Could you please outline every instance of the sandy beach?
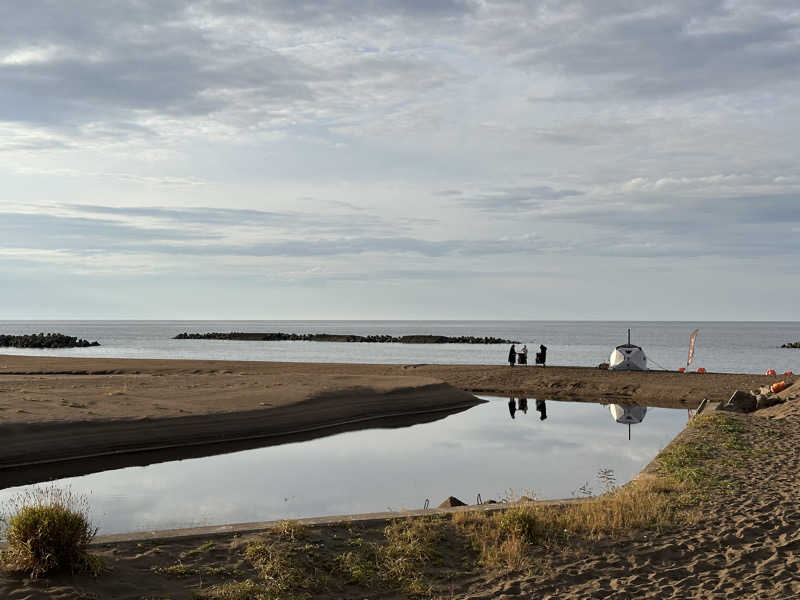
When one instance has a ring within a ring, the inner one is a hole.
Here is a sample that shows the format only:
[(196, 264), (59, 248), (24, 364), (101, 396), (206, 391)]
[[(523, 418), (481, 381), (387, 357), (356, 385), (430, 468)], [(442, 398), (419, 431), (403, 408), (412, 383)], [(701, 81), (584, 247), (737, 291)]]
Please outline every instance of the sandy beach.
[[(424, 572), (430, 586), (423, 595), (389, 585), (376, 587), (335, 577), (311, 593), (302, 587), (291, 598), (410, 598), (415, 597), (480, 599), (522, 597), (576, 600), (586, 598), (796, 598), (800, 593), (799, 475), (796, 449), (800, 443), (800, 400), (790, 400), (784, 404), (748, 415), (731, 415), (737, 436), (710, 442), (706, 428), (690, 426), (659, 455), (709, 443), (702, 465), (709, 482), (708, 493), (697, 487), (688, 508), (691, 519), (683, 526), (645, 528), (614, 535), (603, 535), (564, 545), (536, 544), (529, 548), (524, 561), (513, 568), (483, 567), (463, 541), (440, 539), (441, 554)], [(261, 595), (214, 595), (259, 579), (259, 571), (247, 549), (252, 546), (286, 548), (289, 554), (311, 551), (319, 569), (338, 572), (331, 561), (359, 540), (380, 540), (393, 520), (386, 514), (370, 519), (319, 524), (310, 519), (302, 529), (302, 538), (288, 543), (277, 530), (236, 532), (233, 527), (162, 536), (132, 536), (129, 541), (101, 539), (93, 546), (110, 572), (97, 578), (63, 575), (36, 581), (6, 574), (0, 578), (0, 595), (15, 599), (62, 598), (257, 598)], [(640, 477), (658, 477), (658, 456)], [(176, 377), (190, 377), (174, 365), (160, 365)], [(390, 397), (398, 382), (384, 381), (382, 393)], [(251, 365), (252, 369), (274, 370), (276, 366)], [(416, 383), (424, 389), (435, 384), (423, 379)], [(109, 377), (79, 374), (74, 377)]]
[[(471, 392), (590, 401), (638, 402), (676, 407), (695, 407), (702, 398), (725, 399), (736, 389), (753, 389), (775, 378), (750, 375), (650, 373), (618, 373), (582, 368), (511, 368), (504, 366), (372, 365), (252, 363), (213, 361), (98, 360), (1, 356), (0, 361), (0, 428), (5, 443), (0, 454), (0, 472), (8, 485), (44, 475), (56, 459), (66, 459), (76, 473), (159, 460), (163, 457), (211, 453), (215, 443), (225, 452), (239, 443), (261, 445), (365, 426), (396, 426), (433, 419), (478, 403)], [(471, 552), (465, 547), (444, 544), (442, 556), (430, 572), (430, 594), (421, 596), (389, 586), (375, 588), (337, 579), (329, 588), (287, 597), (342, 598), (398, 598), (413, 597), (482, 599), (527, 596), (556, 599), (603, 598), (790, 598), (800, 594), (797, 447), (800, 442), (800, 401), (794, 400), (738, 419), (742, 424), (747, 450), (718, 448), (710, 468), (721, 483), (711, 495), (698, 495), (691, 527), (661, 528), (587, 540), (578, 545), (533, 545), (523, 568), (452, 567)], [(187, 598), (231, 581), (252, 580), (258, 572), (243, 554), (249, 544), (261, 543), (275, 533), (222, 528), (186, 534), (99, 540), (94, 548), (113, 575), (93, 577), (61, 575), (38, 581), (7, 574), (0, 577), (0, 596), (15, 599), (54, 598)], [(306, 545), (317, 547), (321, 566), (355, 538), (380, 539), (391, 517), (380, 515), (350, 523), (308, 524)], [(691, 426), (670, 445), (679, 445), (702, 435)], [(160, 448), (169, 437), (174, 448)]]
[(579, 367), (509, 367), (505, 365), (479, 365), (302, 363), (113, 359), (52, 358), (0, 355), (0, 403), (2, 424), (50, 421), (85, 421), (128, 418), (157, 418), (230, 412), (288, 405), (317, 396), (352, 389), (369, 389), (380, 392), (441, 382), (468, 393), (561, 400), (642, 404), (671, 408), (695, 408), (704, 398), (712, 402), (727, 400), (734, 389), (750, 390), (774, 381), (775, 377), (747, 374), (685, 373), (661, 371), (619, 372)]

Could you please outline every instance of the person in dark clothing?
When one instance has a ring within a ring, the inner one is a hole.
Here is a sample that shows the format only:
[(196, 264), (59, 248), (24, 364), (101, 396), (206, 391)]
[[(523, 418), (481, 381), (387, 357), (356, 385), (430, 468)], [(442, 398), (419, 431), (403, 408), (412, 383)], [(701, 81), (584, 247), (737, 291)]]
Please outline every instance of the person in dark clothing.
[(540, 414), (540, 420), (544, 420), (547, 419), (546, 404), (544, 400), (540, 400), (536, 399), (536, 409)]
[(516, 363), (516, 352), (515, 345), (512, 344), (509, 351), (508, 357), (508, 361), (511, 367)]
[(528, 407), (528, 403), (527, 398), (519, 398), (517, 401), (517, 409), (522, 411), (525, 414), (527, 414)]
[(543, 345), (540, 345), (539, 350), (536, 354), (535, 361), (537, 365), (541, 364), (543, 367), (546, 366), (546, 359), (547, 347)]
[(523, 365), (527, 365), (527, 353), (528, 355), (527, 345), (523, 345), (522, 349), (521, 351), (517, 353), (518, 363), (518, 364)]
[(509, 398), (508, 406), (511, 417), (513, 419), (515, 418), (516, 406), (515, 401), (513, 397)]

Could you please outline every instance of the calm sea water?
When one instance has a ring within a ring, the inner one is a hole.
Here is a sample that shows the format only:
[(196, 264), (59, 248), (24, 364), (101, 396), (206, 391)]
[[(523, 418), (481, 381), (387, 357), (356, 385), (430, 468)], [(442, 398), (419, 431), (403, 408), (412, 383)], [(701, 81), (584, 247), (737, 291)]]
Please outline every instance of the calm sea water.
[(800, 350), (779, 349), (784, 342), (800, 340), (800, 322), (625, 322), (561, 321), (0, 321), (0, 333), (60, 332), (99, 341), (103, 347), (80, 349), (39, 351), (31, 350), (0, 349), (0, 353), (29, 355), (201, 359), (333, 362), (503, 364), (508, 352), (505, 346), (463, 345), (459, 344), (431, 345), (294, 342), (258, 342), (191, 340), (172, 340), (173, 335), (183, 332), (240, 331), (265, 332), (383, 334), (399, 335), (422, 334), (494, 336), (518, 340), (528, 344), (531, 356), (540, 343), (548, 346), (548, 365), (594, 366), (607, 360), (613, 347), (626, 341), (628, 327), (632, 328), (632, 341), (645, 349), (652, 368), (676, 369), (686, 362), (689, 334), (696, 328), (700, 329), (693, 366), (719, 372), (762, 373), (767, 369), (800, 371)]
[[(608, 407), (592, 404), (546, 401), (546, 420), (542, 420), (533, 398), (528, 400), (528, 411), (517, 410), (512, 420), (507, 399), (487, 398), (489, 402), (434, 422), (397, 429), (374, 429), (340, 434), (309, 441), (207, 457), (109, 471), (59, 480), (54, 484), (88, 496), (94, 522), (99, 525), (101, 534), (217, 524), (419, 508), (429, 499), (434, 507), (451, 495), (473, 504), (478, 496), (500, 500), (510, 495), (532, 494), (539, 498), (563, 498), (581, 494), (582, 485), (600, 493), (602, 486), (596, 476), (601, 469), (613, 469), (618, 485), (630, 480), (686, 425), (687, 413), (683, 410), (649, 408), (643, 423), (633, 425), (629, 441), (627, 426), (614, 422)], [(0, 506), (26, 488), (0, 490)]]

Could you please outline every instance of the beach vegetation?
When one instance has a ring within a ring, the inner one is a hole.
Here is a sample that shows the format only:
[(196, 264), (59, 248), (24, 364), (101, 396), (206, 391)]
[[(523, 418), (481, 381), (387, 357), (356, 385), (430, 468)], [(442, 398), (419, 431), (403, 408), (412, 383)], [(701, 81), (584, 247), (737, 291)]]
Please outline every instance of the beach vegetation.
[(366, 541), (360, 538), (358, 543), (348, 545), (351, 549), (337, 554), (334, 560), (339, 575), (351, 583), (356, 583), (372, 588), (384, 585), (400, 589), (414, 596), (426, 595), (430, 593), (431, 586), (426, 580), (426, 566), (440, 564), (441, 553), (450, 525), (449, 519), (441, 516), (434, 516), (393, 521), (384, 528), (382, 539), (378, 541)]
[(187, 551), (182, 556), (186, 557), (197, 554), (201, 554), (209, 552), (215, 548), (214, 541), (208, 540), (202, 544), (197, 547)]
[(200, 574), (200, 570), (183, 564), (183, 563), (179, 561), (174, 564), (165, 567), (163, 566), (156, 566), (152, 567), (152, 571), (158, 574), (170, 577), (181, 579), (186, 578)]
[(246, 580), (227, 582), (210, 586), (204, 589), (196, 591), (192, 594), (195, 600), (289, 600), (291, 597), (270, 591), (265, 585), (247, 578)]
[(89, 553), (88, 546), (97, 532), (88, 515), (88, 503), (85, 497), (74, 493), (68, 488), (49, 486), (33, 488), (11, 499), (3, 509), (2, 532), (8, 546), (0, 557), (5, 568), (10, 571), (26, 573), (32, 580), (54, 572), (65, 571), (98, 575), (102, 570), (100, 559)]
[(251, 542), (245, 547), (244, 556), (258, 573), (261, 585), (271, 594), (303, 592), (308, 593), (331, 588), (335, 583), (330, 573), (331, 569), (330, 562), (322, 553), (318, 544), (306, 543), (299, 545), (296, 541), (288, 542), (264, 539)]
[(542, 546), (552, 550), (574, 545), (580, 541), (628, 535), (641, 530), (665, 530), (693, 521), (697, 518), (691, 507), (692, 502), (687, 494), (688, 486), (684, 483), (651, 476), (643, 476), (622, 487), (616, 486), (614, 474), (609, 470), (601, 470), (598, 477), (604, 491), (601, 495), (586, 498), (566, 504), (517, 504), (505, 510), (490, 512), (468, 511), (453, 514), (452, 521), (458, 531), (469, 539), (478, 555), (479, 564), (485, 568), (495, 568), (510, 571), (527, 570), (532, 567), (529, 557), (534, 546)]
[(740, 419), (732, 413), (714, 411), (700, 415), (694, 418), (684, 437), (675, 441), (662, 451), (655, 460), (655, 471), (660, 475), (670, 480), (682, 483), (693, 488), (692, 492), (696, 494), (706, 494), (724, 483), (715, 473), (717, 467), (732, 464), (753, 453), (752, 444), (745, 434), (745, 428)]
[(306, 536), (306, 528), (296, 520), (282, 520), (271, 530), (282, 538), (294, 541), (295, 540), (300, 539)]
[(413, 594), (424, 594), (429, 592), (430, 587), (424, 580), (424, 571), (427, 564), (437, 561), (441, 554), (442, 544), (447, 538), (448, 519), (438, 516), (392, 521), (384, 530), (384, 542), (375, 546), (377, 572), (380, 579)]
[(154, 566), (150, 568), (154, 573), (171, 578), (180, 579), (184, 579), (196, 576), (201, 577), (215, 577), (220, 578), (244, 575), (241, 570), (222, 566), (194, 566), (186, 565), (179, 560), (175, 563), (168, 566)]

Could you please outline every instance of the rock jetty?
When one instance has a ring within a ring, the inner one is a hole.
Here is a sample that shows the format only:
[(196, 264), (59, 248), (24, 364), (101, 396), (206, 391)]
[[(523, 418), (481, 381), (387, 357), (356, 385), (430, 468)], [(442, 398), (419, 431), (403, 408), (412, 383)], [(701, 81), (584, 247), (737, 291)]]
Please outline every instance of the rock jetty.
[(786, 343), (781, 346), (781, 348), (789, 348), (800, 349), (800, 341), (796, 342), (792, 342)]
[(324, 334), (264, 333), (231, 332), (227, 333), (185, 333), (177, 334), (173, 339), (235, 340), (240, 341), (300, 341), (333, 342), (384, 343), (429, 344), (503, 344), (520, 343), (515, 341), (493, 337), (459, 336), (454, 337), (435, 335), (408, 335), (402, 336), (376, 335)]
[(36, 333), (38, 334), (18, 335), (8, 335), (0, 334), (0, 347), (28, 348), (41, 349), (71, 348), (100, 346), (99, 341), (90, 342), (87, 340), (65, 335), (60, 333)]

